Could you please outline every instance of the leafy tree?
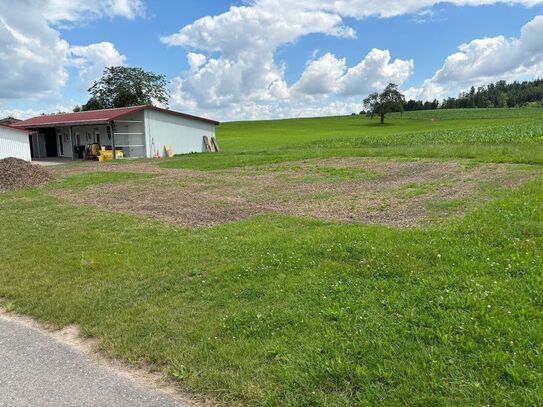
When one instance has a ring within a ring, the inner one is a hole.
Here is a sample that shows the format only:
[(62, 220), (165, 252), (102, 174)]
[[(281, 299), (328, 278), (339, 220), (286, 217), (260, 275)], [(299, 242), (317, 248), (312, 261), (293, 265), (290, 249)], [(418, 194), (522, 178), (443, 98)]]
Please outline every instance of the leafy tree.
[(363, 103), (366, 109), (366, 115), (373, 119), (373, 118), (377, 111), (377, 106), (379, 103), (379, 96), (380, 96), (376, 91), (375, 93), (371, 93), (368, 97), (364, 99)]
[(405, 99), (403, 94), (398, 89), (398, 85), (390, 83), (381, 94), (373, 93), (368, 96), (363, 102), (368, 111), (371, 118), (375, 115), (379, 115), (381, 124), (384, 124), (385, 117), (387, 113), (396, 112), (404, 112)]
[(166, 79), (164, 75), (157, 75), (151, 72), (147, 72), (140, 68), (116, 66), (106, 68), (102, 77), (93, 84), (89, 90), (90, 98), (88, 102), (81, 107), (82, 111), (112, 108), (133, 106), (149, 104), (167, 106), (169, 97)]

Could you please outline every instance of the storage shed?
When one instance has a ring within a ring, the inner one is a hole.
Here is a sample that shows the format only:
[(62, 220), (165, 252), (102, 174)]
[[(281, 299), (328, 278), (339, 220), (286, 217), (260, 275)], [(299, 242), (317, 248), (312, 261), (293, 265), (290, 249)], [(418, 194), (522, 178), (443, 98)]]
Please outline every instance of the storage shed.
[(166, 145), (170, 147), (173, 154), (182, 154), (210, 151), (210, 141), (215, 141), (215, 129), (219, 122), (204, 118), (148, 105), (131, 107), (39, 116), (13, 124), (14, 127), (31, 130), (32, 157), (40, 158), (51, 157), (66, 157), (74, 159), (85, 159), (85, 148), (90, 145), (98, 145), (102, 150), (116, 151), (113, 157), (121, 155), (126, 158), (151, 157), (164, 157)]
[(0, 125), (0, 159), (11, 157), (17, 158), (29, 161), (31, 160), (31, 150), (30, 146), (29, 133), (28, 131), (3, 125)]

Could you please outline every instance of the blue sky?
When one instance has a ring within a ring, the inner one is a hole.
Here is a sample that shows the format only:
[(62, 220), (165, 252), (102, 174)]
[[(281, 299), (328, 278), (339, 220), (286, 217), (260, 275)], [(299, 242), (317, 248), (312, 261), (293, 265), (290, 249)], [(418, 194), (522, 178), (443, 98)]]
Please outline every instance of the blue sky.
[[(287, 0), (258, 0), (243, 2), (216, 0), (183, 1), (133, 0), (96, 0), (90, 5), (82, 0), (68, 2), (23, 0), (16, 3), (0, 0), (0, 39), (0, 52), (4, 57), (0, 69), (7, 73), (0, 82), (0, 114), (26, 116), (36, 113), (70, 109), (87, 98), (86, 88), (98, 77), (104, 66), (122, 64), (139, 67), (165, 75), (171, 83), (171, 108), (222, 119), (233, 119), (344, 114), (360, 109), (363, 97), (390, 81), (399, 83), (409, 97), (437, 99), (456, 94), (467, 87), (501, 79), (509, 80), (530, 78), (543, 75), (543, 27), (543, 1), (517, 0), (510, 6), (497, 1), (489, 5), (477, 5), (487, 1), (467, 0), (472, 6), (459, 6), (449, 3), (407, 0), (399, 7), (394, 0), (352, 0), (352, 8), (332, 5), (324, 0), (300, 0), (294, 8)], [(459, 53), (460, 44), (467, 44)], [(34, 66), (38, 60), (42, 69)]]

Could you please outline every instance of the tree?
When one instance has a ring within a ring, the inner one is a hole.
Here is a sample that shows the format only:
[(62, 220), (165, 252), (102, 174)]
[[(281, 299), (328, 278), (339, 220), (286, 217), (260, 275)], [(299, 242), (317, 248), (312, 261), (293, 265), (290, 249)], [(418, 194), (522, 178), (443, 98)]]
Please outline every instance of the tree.
[(387, 113), (396, 112), (403, 112), (405, 101), (404, 95), (398, 90), (398, 85), (391, 83), (384, 89), (383, 93), (371, 93), (363, 102), (368, 111), (370, 116), (379, 115), (381, 124), (384, 124), (385, 117)]
[(375, 93), (371, 93), (368, 97), (364, 99), (363, 103), (365, 107), (366, 109), (367, 107), (366, 113), (372, 120), (373, 118), (376, 113), (376, 108), (379, 103), (379, 96), (380, 96), (376, 91)]
[(116, 66), (106, 68), (102, 77), (93, 84), (89, 90), (90, 98), (88, 102), (81, 107), (82, 111), (112, 108), (133, 106), (150, 104), (154, 105), (159, 104), (163, 106), (168, 106), (169, 95), (166, 87), (167, 84), (165, 76), (147, 72), (140, 68)]

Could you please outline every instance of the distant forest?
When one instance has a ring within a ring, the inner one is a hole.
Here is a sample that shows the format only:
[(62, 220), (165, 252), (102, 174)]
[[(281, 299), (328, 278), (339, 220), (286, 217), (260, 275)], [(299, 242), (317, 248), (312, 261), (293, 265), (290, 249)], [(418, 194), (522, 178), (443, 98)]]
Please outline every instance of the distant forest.
[(432, 110), (440, 108), (445, 109), (470, 108), (491, 108), (537, 106), (538, 107), (543, 107), (543, 78), (531, 81), (508, 83), (504, 80), (484, 86), (476, 88), (472, 87), (469, 92), (464, 92), (455, 98), (451, 97), (440, 103), (438, 100), (430, 101), (422, 101), (410, 100), (405, 102), (404, 107), (404, 111), (428, 110)]

